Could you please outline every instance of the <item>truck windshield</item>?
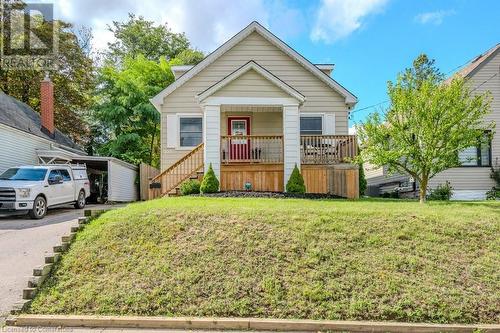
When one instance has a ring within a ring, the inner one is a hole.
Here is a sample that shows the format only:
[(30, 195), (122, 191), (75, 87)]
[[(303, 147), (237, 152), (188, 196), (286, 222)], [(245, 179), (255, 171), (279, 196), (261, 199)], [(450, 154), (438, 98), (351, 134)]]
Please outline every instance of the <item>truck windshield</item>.
[(0, 180), (9, 180), (30, 181), (43, 181), (47, 172), (47, 169), (23, 168), (10, 168), (0, 175)]

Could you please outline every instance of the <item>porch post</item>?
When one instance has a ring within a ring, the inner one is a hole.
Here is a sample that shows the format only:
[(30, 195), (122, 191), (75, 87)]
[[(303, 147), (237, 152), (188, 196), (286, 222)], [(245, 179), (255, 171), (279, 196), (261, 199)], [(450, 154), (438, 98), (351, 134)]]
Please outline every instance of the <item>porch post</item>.
[(204, 105), (203, 108), (204, 113), (203, 130), (204, 154), (204, 167), (205, 173), (208, 169), (211, 162), (215, 175), (216, 175), (220, 182), (220, 105)]
[(283, 105), (283, 129), (284, 139), (283, 145), (284, 163), (284, 188), (286, 191), (286, 185), (293, 170), (296, 164), (300, 170), (300, 127), (299, 104), (291, 104), (289, 105)]

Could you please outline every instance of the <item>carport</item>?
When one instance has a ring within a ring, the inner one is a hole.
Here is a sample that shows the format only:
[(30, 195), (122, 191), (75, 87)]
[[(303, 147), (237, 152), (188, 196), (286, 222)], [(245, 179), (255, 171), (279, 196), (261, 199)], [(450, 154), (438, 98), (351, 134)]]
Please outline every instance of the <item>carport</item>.
[(77, 164), (86, 164), (88, 176), (91, 184), (91, 195), (88, 201), (93, 203), (116, 202), (129, 202), (138, 200), (138, 167), (113, 157), (91, 156), (85, 156), (54, 149), (55, 150), (37, 150), (38, 159), (40, 164), (53, 164), (58, 163), (63, 164), (70, 163)]

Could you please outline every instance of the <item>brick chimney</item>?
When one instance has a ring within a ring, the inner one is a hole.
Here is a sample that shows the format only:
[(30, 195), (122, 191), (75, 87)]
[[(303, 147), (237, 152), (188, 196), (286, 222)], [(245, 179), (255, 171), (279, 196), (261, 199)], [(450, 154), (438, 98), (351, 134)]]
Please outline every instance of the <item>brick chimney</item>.
[(41, 104), (41, 130), (53, 138), (55, 132), (54, 119), (54, 87), (52, 82), (47, 72), (45, 77), (41, 83), (41, 92), (40, 96)]

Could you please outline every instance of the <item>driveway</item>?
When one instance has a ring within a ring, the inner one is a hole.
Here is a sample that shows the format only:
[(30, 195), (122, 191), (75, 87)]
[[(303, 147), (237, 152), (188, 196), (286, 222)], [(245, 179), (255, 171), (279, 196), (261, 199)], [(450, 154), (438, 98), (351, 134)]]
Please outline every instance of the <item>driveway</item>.
[[(52, 253), (52, 247), (61, 242), (61, 236), (69, 234), (71, 225), (78, 224), (73, 220), (84, 215), (84, 210), (77, 210), (70, 206), (49, 210), (45, 218), (41, 220), (32, 220), (25, 216), (7, 216), (0, 215), (0, 326), (2, 317), (7, 314), (14, 303), (22, 298), (22, 291), (27, 285), (27, 277), (32, 276), (32, 270), (35, 266), (43, 264), (45, 255)], [(116, 207), (108, 205), (88, 205), (86, 209), (92, 208), (99, 209), (108, 209)]]

